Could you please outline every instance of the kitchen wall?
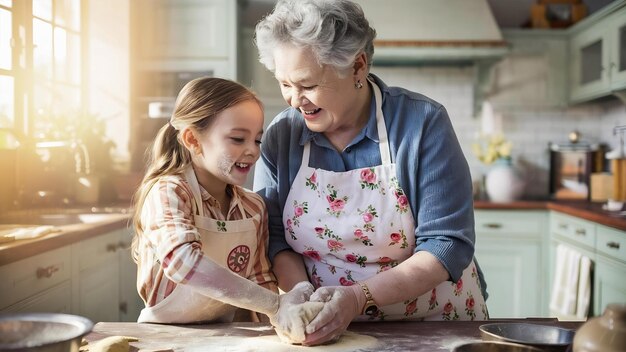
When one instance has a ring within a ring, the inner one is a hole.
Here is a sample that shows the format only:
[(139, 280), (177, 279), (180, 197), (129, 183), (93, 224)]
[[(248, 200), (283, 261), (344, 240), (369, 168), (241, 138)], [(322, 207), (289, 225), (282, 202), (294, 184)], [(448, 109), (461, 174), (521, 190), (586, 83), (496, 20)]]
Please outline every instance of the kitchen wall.
[[(105, 121), (106, 134), (115, 145), (112, 155), (113, 159), (119, 164), (129, 159), (130, 117), (130, 86), (128, 78), (130, 74), (129, 54), (130, 40), (129, 36), (130, 22), (129, 4), (127, 0), (113, 0), (104, 2), (96, 0), (91, 0), (82, 4), (88, 7), (89, 18), (86, 20), (89, 24), (88, 37), (85, 41), (87, 54), (86, 75), (88, 94), (88, 111), (96, 114)], [(115, 25), (112, 25), (112, 19), (115, 19)]]
[[(88, 111), (95, 114), (101, 119), (105, 121), (106, 135), (116, 144), (111, 156), (119, 163), (130, 158), (128, 147), (130, 135), (130, 87), (128, 78), (130, 74), (129, 54), (130, 40), (130, 8), (127, 0), (116, 0), (106, 1), (90, 0), (82, 3), (88, 8), (88, 16), (87, 20), (89, 24), (88, 37), (85, 41), (88, 61), (85, 81), (88, 87)], [(111, 24), (114, 18), (115, 25)]]
[(601, 140), (609, 142), (612, 149), (619, 148), (619, 136), (614, 136), (612, 129), (616, 126), (626, 125), (626, 105), (618, 100), (615, 100), (599, 105), (601, 120), (600, 124)]

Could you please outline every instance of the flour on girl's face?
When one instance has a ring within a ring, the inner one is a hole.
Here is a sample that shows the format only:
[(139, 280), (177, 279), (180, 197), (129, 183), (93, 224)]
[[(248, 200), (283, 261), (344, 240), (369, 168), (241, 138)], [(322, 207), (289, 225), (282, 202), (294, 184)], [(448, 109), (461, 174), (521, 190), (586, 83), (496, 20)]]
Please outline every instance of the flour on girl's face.
[(235, 162), (233, 157), (227, 154), (224, 154), (219, 158), (218, 163), (218, 169), (221, 174), (220, 176), (222, 176), (226, 178), (231, 178), (231, 174), (232, 168)]

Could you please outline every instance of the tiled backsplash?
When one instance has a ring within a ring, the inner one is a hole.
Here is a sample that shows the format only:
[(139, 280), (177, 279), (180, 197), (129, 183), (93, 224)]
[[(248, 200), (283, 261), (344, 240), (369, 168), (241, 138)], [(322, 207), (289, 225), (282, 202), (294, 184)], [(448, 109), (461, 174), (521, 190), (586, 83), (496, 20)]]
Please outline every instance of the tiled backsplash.
[[(513, 111), (495, 111), (502, 115), (502, 129), (505, 135), (513, 144), (513, 154), (514, 162), (524, 174), (526, 182), (525, 197), (532, 198), (546, 197), (548, 193), (548, 179), (549, 161), (548, 142), (566, 142), (569, 131), (577, 130), (582, 133), (582, 140), (607, 144), (610, 149), (617, 147), (619, 139), (612, 135), (612, 127), (626, 124), (626, 108), (617, 99), (560, 109), (552, 109), (539, 107), (528, 104), (526, 108)], [(480, 163), (471, 151), (471, 146), (480, 130), (481, 126), (480, 118), (472, 117), (474, 68), (467, 67), (374, 67), (371, 72), (379, 76), (389, 85), (400, 86), (423, 94), (443, 104), (447, 109), (464, 152), (474, 178), (480, 178), (489, 168)]]

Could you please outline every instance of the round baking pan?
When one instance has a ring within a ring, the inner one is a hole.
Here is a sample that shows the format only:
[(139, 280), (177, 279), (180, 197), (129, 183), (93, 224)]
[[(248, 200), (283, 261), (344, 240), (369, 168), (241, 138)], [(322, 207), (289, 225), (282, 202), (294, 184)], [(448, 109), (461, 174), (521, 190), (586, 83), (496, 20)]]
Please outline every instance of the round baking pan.
[(544, 350), (555, 351), (566, 351), (573, 341), (575, 331), (554, 326), (525, 323), (492, 323), (482, 325), (479, 327), (483, 340), (507, 342), (521, 344), (536, 347)]

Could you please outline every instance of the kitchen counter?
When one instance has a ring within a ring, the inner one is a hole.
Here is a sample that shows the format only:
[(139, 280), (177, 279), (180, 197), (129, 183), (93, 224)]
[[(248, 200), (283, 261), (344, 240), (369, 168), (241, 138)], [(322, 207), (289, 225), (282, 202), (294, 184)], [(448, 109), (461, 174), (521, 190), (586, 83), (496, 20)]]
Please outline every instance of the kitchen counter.
[(603, 203), (598, 203), (582, 201), (517, 201), (509, 203), (495, 203), (487, 201), (474, 201), (474, 209), (504, 210), (531, 210), (535, 209), (539, 210), (544, 209), (557, 211), (591, 221), (623, 231), (626, 231), (626, 212), (610, 212), (602, 209)]
[[(271, 325), (260, 323), (247, 323), (188, 325), (173, 325), (101, 322), (95, 325), (93, 331), (84, 338), (91, 343), (106, 337), (119, 335), (137, 337), (138, 341), (130, 343), (132, 351), (144, 350), (157, 351), (192, 351), (217, 350), (221, 351), (270, 350), (283, 350), (304, 351), (329, 350), (333, 345), (316, 348), (285, 345), (270, 345), (266, 336), (276, 335)], [(354, 342), (354, 347), (347, 346), (340, 351), (427, 351), (431, 352), (444, 351), (449, 352), (457, 345), (472, 341), (481, 340), (479, 326), (486, 323), (503, 322), (520, 322), (556, 326), (568, 329), (577, 329), (583, 323), (579, 322), (560, 322), (553, 319), (516, 319), (512, 320), (430, 322), (392, 322), (352, 323), (347, 330), (353, 333), (374, 337), (377, 341), (366, 343)]]
[[(104, 213), (90, 213), (90, 210), (86, 210), (79, 215), (93, 215), (98, 216), (96, 219), (86, 222), (55, 226), (61, 231), (41, 236), (36, 238), (30, 239), (17, 240), (0, 244), (0, 266), (7, 264), (38, 254), (68, 245), (117, 230), (128, 227), (131, 215), (127, 208), (115, 210)], [(17, 222), (12, 224), (3, 223), (0, 228), (6, 230), (13, 228), (32, 226), (32, 222), (27, 222), (23, 223)], [(22, 213), (15, 212), (3, 214), (3, 217), (11, 216), (17, 213), (21, 217), (36, 216), (44, 211), (40, 210), (36, 212)], [(57, 209), (53, 214), (73, 214), (70, 210), (66, 212)], [(36, 225), (46, 225), (48, 224), (42, 223)]]

